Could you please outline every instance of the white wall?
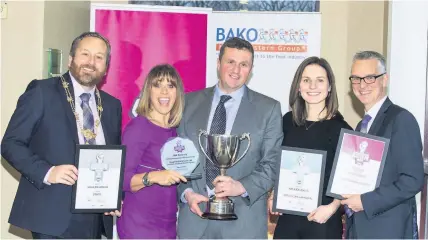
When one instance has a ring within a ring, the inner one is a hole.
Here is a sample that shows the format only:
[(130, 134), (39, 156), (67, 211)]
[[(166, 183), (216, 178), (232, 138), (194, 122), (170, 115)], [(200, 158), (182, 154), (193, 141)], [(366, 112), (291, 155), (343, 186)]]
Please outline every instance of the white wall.
[[(427, 50), (428, 18), (428, 1), (392, 1), (389, 6), (388, 57), (388, 65), (390, 76), (389, 95), (393, 102), (409, 110), (414, 115), (418, 122), (421, 132), (422, 137), (424, 132), (425, 105), (427, 78)], [(420, 210), (420, 197), (419, 194), (417, 199), (419, 212)]]
[[(18, 98), (24, 91), (29, 82), (35, 78), (40, 79), (44, 76), (43, 69), (45, 65), (44, 56), (46, 48), (56, 48), (64, 51), (64, 61), (63, 70), (67, 70), (68, 53), (72, 40), (81, 33), (89, 30), (89, 1), (31, 1), (7, 1), (8, 7), (8, 18), (0, 20), (1, 25), (1, 90), (0, 94), (1, 100), (1, 126), (0, 133), (2, 137), (12, 114), (15, 109)], [(1, 195), (0, 202), (0, 239), (25, 238), (31, 238), (29, 232), (10, 225), (8, 221), (9, 215), (18, 185), (19, 173), (3, 159), (1, 159), (0, 176)]]
[[(3, 134), (16, 105), (19, 96), (24, 91), (26, 86), (32, 79), (42, 77), (42, 68), (43, 50), (42, 52), (43, 38), (44, 2), (42, 1), (27, 2), (21, 1), (8, 1), (8, 18), (0, 20), (2, 33), (1, 38), (1, 103), (1, 134)], [(19, 176), (18, 172), (14, 169), (3, 159), (1, 161), (1, 177), (0, 181), (1, 191), (1, 205), (0, 228), (1, 234), (0, 238), (14, 238), (19, 237), (26, 238), (30, 236), (27, 232), (11, 226), (7, 223), (13, 200), (17, 189)]]
[[(68, 56), (71, 44), (75, 37), (86, 31), (89, 31), (90, 11), (90, 1), (46, 1), (44, 11), (44, 21), (43, 44), (43, 49), (45, 50), (49, 48), (58, 49), (62, 51), (63, 55), (62, 68), (62, 72), (67, 72)], [(44, 64), (44, 70), (46, 69), (47, 64)], [(44, 71), (43, 76), (46, 76), (46, 71)], [(65, 12), (64, 9), (68, 9)]]

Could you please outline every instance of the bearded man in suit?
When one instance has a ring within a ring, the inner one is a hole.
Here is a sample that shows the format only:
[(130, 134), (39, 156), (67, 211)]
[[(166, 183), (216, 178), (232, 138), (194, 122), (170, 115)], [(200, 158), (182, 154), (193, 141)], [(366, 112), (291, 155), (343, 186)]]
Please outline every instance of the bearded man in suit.
[[(119, 145), (121, 138), (121, 104), (119, 100), (100, 90), (96, 86), (104, 77), (109, 66), (111, 49), (109, 41), (99, 34), (94, 32), (86, 32), (77, 37), (72, 44), (69, 56), (69, 71), (62, 76), (41, 80), (34, 80), (30, 82), (26, 90), (20, 98), (3, 137), (1, 148), (1, 154), (13, 167), (21, 173), (21, 178), (9, 219), (9, 223), (32, 232), (33, 238), (38, 239), (73, 238), (88, 239), (101, 238), (102, 233), (112, 239), (113, 217), (106, 214), (71, 214), (71, 207), (72, 187), (78, 178), (78, 171), (74, 164), (75, 158), (76, 144), (109, 145)], [(119, 216), (120, 212), (116, 211), (109, 214)]]

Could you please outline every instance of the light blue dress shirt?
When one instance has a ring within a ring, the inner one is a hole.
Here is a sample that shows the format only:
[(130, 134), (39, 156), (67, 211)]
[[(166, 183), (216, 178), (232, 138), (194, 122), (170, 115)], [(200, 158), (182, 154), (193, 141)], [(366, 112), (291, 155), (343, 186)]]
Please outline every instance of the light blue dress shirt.
[(230, 134), (240, 105), (243, 96), (245, 92), (245, 85), (240, 88), (237, 90), (229, 94), (224, 93), (220, 88), (216, 85), (214, 94), (211, 107), (210, 116), (209, 114), (207, 129), (210, 129), (211, 127), (212, 120), (214, 116), (215, 111), (222, 95), (228, 95), (232, 97), (231, 99), (227, 101), (224, 105), (226, 110), (226, 127), (225, 134)]

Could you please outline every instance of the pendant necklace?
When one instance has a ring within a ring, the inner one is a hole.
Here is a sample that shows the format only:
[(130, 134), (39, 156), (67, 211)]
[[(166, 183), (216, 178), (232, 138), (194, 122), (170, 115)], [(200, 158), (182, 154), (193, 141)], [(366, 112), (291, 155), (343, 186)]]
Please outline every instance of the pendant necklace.
[(307, 131), (310, 127), (311, 127), (316, 123), (318, 122), (316, 121), (315, 121), (308, 126), (306, 126), (306, 122), (308, 121), (305, 121), (304, 126)]

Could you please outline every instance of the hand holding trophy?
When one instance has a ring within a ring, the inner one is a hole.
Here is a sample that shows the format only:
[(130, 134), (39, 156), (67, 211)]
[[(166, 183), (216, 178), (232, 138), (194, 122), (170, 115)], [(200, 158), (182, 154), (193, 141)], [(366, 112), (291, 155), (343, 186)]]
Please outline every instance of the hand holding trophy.
[[(214, 165), (220, 169), (220, 175), (224, 177), (227, 169), (233, 166), (243, 158), (249, 149), (251, 142), (249, 133), (245, 133), (240, 136), (223, 134), (208, 134), (205, 130), (200, 130), (199, 135), (199, 144), (202, 151), (209, 161)], [(227, 197), (213, 197), (207, 204), (207, 211), (201, 216), (205, 218), (215, 220), (236, 220), (237, 216), (234, 212), (234, 202)], [(248, 139), (248, 144), (246, 149), (241, 157), (237, 158), (240, 142), (246, 138)], [(202, 146), (201, 139), (202, 135), (207, 138), (207, 150)]]

